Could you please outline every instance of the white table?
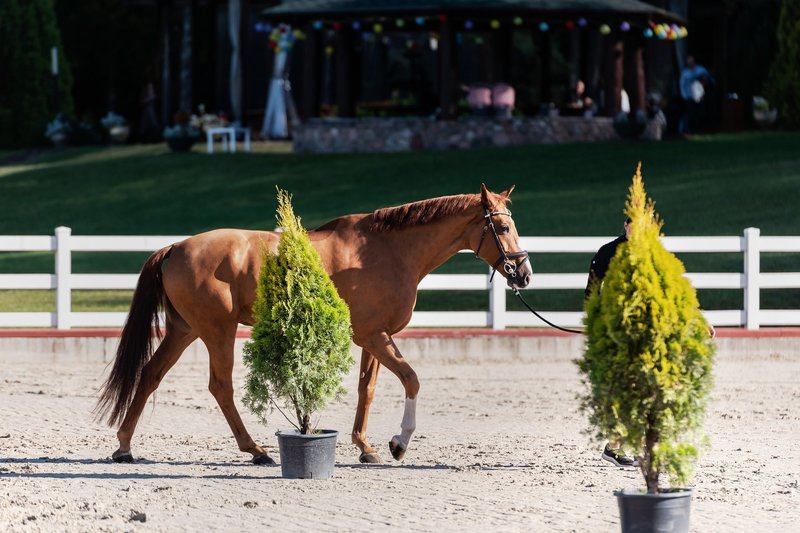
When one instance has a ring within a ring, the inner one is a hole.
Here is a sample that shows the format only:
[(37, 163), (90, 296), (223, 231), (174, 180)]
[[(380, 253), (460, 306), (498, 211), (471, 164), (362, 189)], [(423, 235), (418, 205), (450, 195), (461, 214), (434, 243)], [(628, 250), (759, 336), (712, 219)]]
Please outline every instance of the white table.
[(207, 152), (210, 154), (214, 152), (215, 136), (221, 136), (222, 148), (222, 152), (236, 152), (236, 137), (238, 133), (242, 133), (244, 137), (244, 150), (250, 153), (251, 149), (250, 132), (249, 128), (245, 128), (229, 126), (230, 127), (215, 127), (206, 129), (207, 139)]

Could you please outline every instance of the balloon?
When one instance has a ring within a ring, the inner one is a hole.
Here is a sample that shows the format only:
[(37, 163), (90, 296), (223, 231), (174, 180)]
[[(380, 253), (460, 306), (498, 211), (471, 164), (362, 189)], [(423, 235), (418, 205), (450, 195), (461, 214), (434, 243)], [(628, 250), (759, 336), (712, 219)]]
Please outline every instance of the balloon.
[(602, 24), (599, 29), (599, 30), (602, 35), (606, 35), (610, 34), (611, 30), (610, 26), (606, 24)]
[(548, 23), (544, 22), (541, 22), (539, 25), (539, 30), (542, 32), (547, 32), (549, 29), (549, 27)]

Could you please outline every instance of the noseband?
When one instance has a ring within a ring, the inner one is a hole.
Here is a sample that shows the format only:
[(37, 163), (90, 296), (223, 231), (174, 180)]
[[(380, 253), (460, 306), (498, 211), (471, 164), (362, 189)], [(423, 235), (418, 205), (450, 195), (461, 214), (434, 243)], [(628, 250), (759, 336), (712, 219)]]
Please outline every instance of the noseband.
[(479, 257), (478, 255), (487, 233), (490, 229), (500, 255), (498, 259), (492, 267), (492, 273), (490, 277), (490, 283), (501, 262), (503, 265), (503, 269), (509, 279), (517, 278), (517, 264), (512, 259), (523, 258), (522, 264), (528, 257), (528, 252), (523, 250), (518, 252), (506, 252), (497, 233), (491, 217), (498, 215), (503, 215), (511, 218), (511, 212), (491, 211), (486, 202), (482, 200), (482, 206), (484, 210), (484, 217), (485, 223), (479, 244), (475, 252), (475, 257)]

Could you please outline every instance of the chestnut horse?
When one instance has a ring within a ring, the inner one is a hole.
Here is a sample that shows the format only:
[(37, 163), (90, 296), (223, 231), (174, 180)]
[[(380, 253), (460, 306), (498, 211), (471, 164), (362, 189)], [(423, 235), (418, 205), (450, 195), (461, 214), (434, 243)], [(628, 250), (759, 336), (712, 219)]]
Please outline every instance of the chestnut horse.
[[(400, 353), (391, 336), (408, 325), (416, 299), (417, 286), (424, 277), (461, 249), (469, 249), (506, 277), (509, 286), (523, 288), (529, 283), (532, 271), (526, 251), (520, 250), (516, 228), (506, 205), (513, 186), (500, 194), (492, 193), (482, 186), (481, 193), (446, 196), (378, 210), (370, 214), (343, 215), (308, 234), (337, 290), (350, 308), (354, 344), (362, 348), (357, 408), (351, 440), (360, 450), (360, 462), (380, 463), (379, 456), (366, 438), (368, 414), (381, 364), (399, 378), (405, 390), (405, 408), (400, 431), (388, 444), (393, 458), (403, 459), (415, 428), (416, 401), (420, 386), (416, 373)], [(96, 411), (113, 426), (121, 423), (117, 435), (120, 447), (111, 456), (118, 462), (132, 462), (131, 438), (147, 400), (187, 347), (198, 338), (207, 346), (210, 358), (209, 387), (229, 425), (241, 451), (252, 453), (254, 464), (274, 463), (265, 450), (250, 437), (235, 406), (232, 378), (235, 342), (238, 324), (253, 325), (252, 311), (265, 247), (274, 254), (281, 234), (275, 232), (222, 229), (196, 235), (153, 253), (143, 266), (109, 377), (103, 387)], [(160, 334), (158, 309), (163, 307), (166, 321), (162, 341), (153, 353), (152, 326)]]

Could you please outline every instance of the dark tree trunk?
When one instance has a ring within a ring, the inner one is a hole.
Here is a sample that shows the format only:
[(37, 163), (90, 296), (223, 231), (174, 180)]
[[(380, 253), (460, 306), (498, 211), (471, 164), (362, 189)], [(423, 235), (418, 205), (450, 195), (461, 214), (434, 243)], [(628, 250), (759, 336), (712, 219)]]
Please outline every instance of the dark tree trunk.
[(625, 48), (624, 52), (625, 58), (624, 80), (625, 90), (628, 92), (630, 104), (630, 112), (632, 116), (638, 111), (645, 111), (646, 101), (645, 74), (643, 55), (643, 39), (635, 35), (629, 37), (625, 44)]
[(641, 466), (645, 478), (648, 494), (655, 494), (659, 493), (659, 470), (654, 466), (653, 455), (653, 449), (658, 443), (660, 439), (660, 435), (655, 429), (647, 432), (645, 439), (645, 447), (644, 460)]

